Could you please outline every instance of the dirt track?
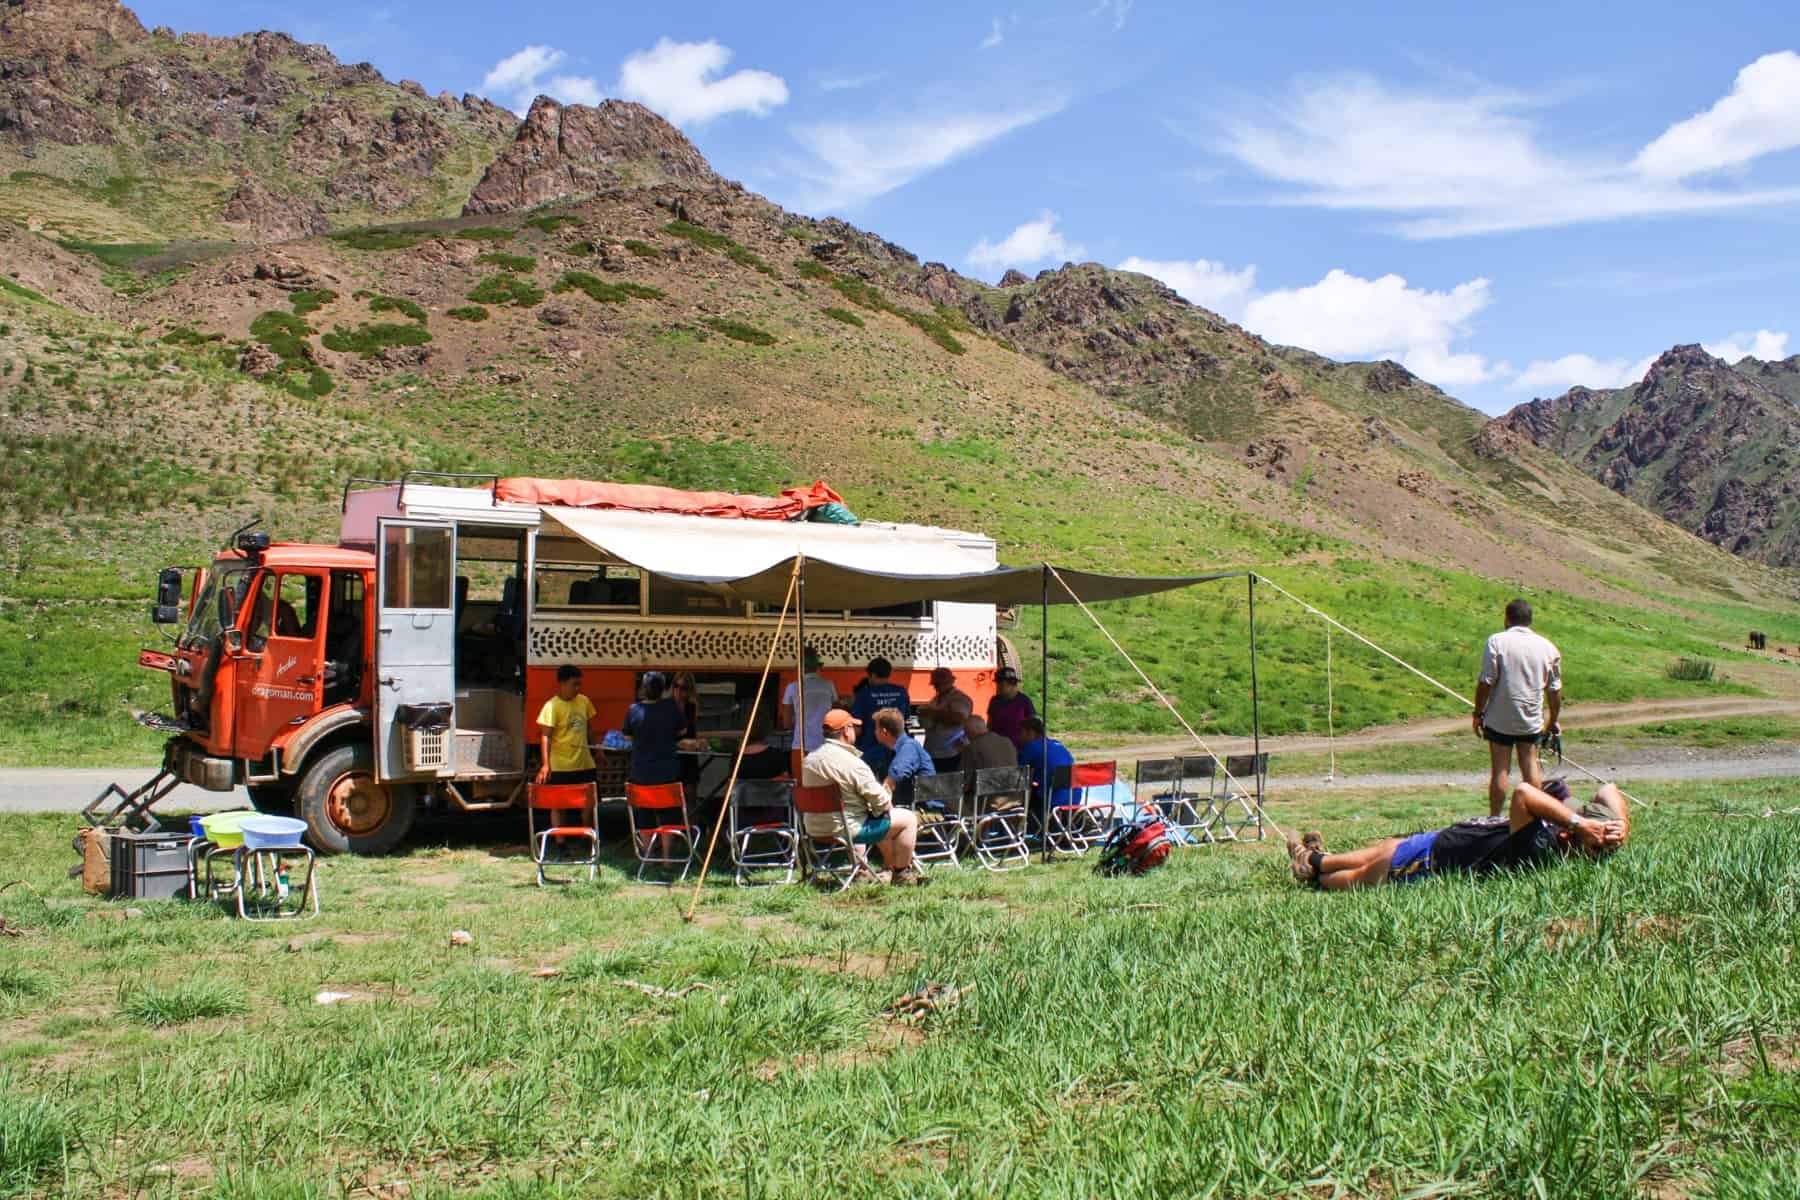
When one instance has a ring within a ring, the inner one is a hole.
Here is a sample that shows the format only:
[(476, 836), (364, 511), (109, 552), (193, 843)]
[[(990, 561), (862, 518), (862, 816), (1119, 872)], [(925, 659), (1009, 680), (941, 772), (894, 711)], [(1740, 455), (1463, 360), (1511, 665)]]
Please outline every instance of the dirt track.
[[(1576, 753), (1582, 729), (1630, 726), (1663, 721), (1700, 721), (1749, 716), (1800, 717), (1800, 699), (1781, 697), (1739, 697), (1701, 700), (1681, 699), (1571, 705), (1564, 709), (1561, 720), (1569, 750)], [(1318, 735), (1264, 737), (1261, 749), (1274, 753), (1322, 753), (1335, 748), (1339, 753), (1429, 742), (1443, 735), (1470, 731), (1469, 718), (1463, 716), (1368, 728), (1330, 740)], [(1191, 738), (1127, 740), (1099, 735), (1068, 734), (1064, 737), (1074, 749), (1101, 750), (1131, 758), (1190, 753), (1195, 747)], [(1208, 745), (1219, 754), (1248, 753), (1253, 745), (1248, 737), (1212, 737), (1202, 730)]]

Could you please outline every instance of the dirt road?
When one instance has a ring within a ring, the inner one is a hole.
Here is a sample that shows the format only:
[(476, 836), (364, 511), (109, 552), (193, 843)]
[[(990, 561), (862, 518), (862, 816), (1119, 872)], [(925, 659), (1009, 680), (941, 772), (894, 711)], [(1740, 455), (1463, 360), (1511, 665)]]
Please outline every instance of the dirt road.
[[(1701, 721), (1750, 716), (1800, 718), (1800, 698), (1739, 696), (1704, 700), (1680, 699), (1570, 705), (1563, 711), (1561, 722), (1570, 751), (1575, 753), (1582, 729), (1641, 725), (1663, 721)], [(1262, 738), (1261, 749), (1273, 753), (1322, 753), (1334, 748), (1339, 753), (1429, 742), (1446, 734), (1466, 733), (1474, 741), (1467, 715), (1368, 728), (1330, 740), (1318, 734)], [(1076, 751), (1102, 751), (1133, 759), (1193, 753), (1196, 745), (1190, 738), (1125, 740), (1113, 735), (1066, 734), (1063, 739)], [(1252, 742), (1248, 737), (1214, 737), (1201, 730), (1209, 746), (1220, 755), (1251, 752)]]

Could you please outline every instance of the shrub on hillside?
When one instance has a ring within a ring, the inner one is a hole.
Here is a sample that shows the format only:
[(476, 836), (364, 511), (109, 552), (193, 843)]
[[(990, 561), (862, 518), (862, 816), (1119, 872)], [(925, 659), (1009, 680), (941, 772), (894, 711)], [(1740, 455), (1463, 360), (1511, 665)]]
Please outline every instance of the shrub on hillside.
[(629, 299), (656, 299), (664, 297), (665, 293), (653, 287), (628, 281), (612, 283), (586, 272), (572, 271), (565, 273), (552, 289), (557, 294), (575, 290), (581, 291), (594, 300), (611, 303), (622, 303)]
[(705, 324), (714, 330), (732, 339), (760, 346), (774, 345), (777, 339), (771, 333), (741, 322), (724, 318), (707, 318)]
[(853, 312), (839, 307), (828, 307), (823, 310), (824, 314), (840, 322), (860, 328), (865, 327), (865, 322)]
[(428, 320), (428, 313), (418, 304), (408, 299), (376, 294), (368, 296), (368, 307), (372, 313), (396, 311), (417, 322), (424, 323)]
[(1715, 663), (1708, 659), (1689, 657), (1683, 657), (1678, 659), (1667, 668), (1667, 675), (1672, 680), (1696, 682), (1711, 682), (1715, 677)]
[(487, 309), (479, 305), (470, 305), (449, 308), (446, 315), (455, 319), (472, 322), (486, 321), (490, 315)]
[(522, 224), (536, 228), (547, 234), (554, 234), (565, 225), (581, 226), (583, 223), (580, 218), (570, 214), (548, 214), (526, 218)]
[(503, 273), (487, 278), (466, 294), (466, 299), (481, 304), (518, 307), (533, 307), (542, 301), (544, 294), (542, 289), (529, 282), (512, 275)]
[(347, 353), (356, 353), (365, 358), (375, 357), (381, 350), (390, 347), (423, 345), (432, 341), (432, 335), (419, 324), (365, 323), (352, 330), (339, 325), (320, 339), (327, 349)]
[(663, 252), (655, 245), (636, 239), (625, 239), (622, 244), (626, 250), (641, 258), (658, 259), (663, 257)]
[(698, 245), (724, 253), (729, 258), (740, 265), (754, 269), (773, 278), (778, 273), (770, 265), (750, 250), (725, 235), (706, 229), (683, 220), (675, 220), (663, 227), (663, 232), (691, 241)]
[(532, 256), (512, 254), (503, 252), (491, 252), (480, 255), (475, 262), (480, 265), (491, 265), (510, 272), (527, 273), (535, 270), (537, 263), (536, 258)]
[(370, 251), (386, 251), (406, 249), (416, 246), (427, 236), (422, 232), (409, 230), (365, 229), (331, 234), (332, 239), (354, 249)]
[(304, 316), (316, 311), (325, 305), (336, 300), (339, 296), (334, 290), (320, 288), (299, 290), (290, 294), (290, 304), (293, 312), (297, 315)]

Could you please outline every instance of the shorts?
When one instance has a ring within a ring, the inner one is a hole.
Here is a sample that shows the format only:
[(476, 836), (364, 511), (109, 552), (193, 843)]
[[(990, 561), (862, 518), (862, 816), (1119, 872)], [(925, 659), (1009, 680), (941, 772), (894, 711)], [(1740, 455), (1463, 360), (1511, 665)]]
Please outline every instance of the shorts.
[(1536, 745), (1542, 737), (1542, 733), (1509, 734), (1490, 729), (1484, 724), (1482, 728), (1482, 734), (1483, 738), (1493, 744), (1508, 747), (1528, 744)]
[(874, 845), (885, 839), (891, 831), (891, 816), (885, 815), (879, 818), (865, 821), (852, 840), (856, 845)]
[(1414, 882), (1428, 877), (1433, 871), (1433, 849), (1440, 831), (1435, 830), (1406, 836), (1395, 849), (1388, 869), (1387, 880), (1392, 883)]
[(552, 785), (597, 783), (597, 771), (595, 767), (581, 770), (565, 771), (550, 771), (545, 782)]

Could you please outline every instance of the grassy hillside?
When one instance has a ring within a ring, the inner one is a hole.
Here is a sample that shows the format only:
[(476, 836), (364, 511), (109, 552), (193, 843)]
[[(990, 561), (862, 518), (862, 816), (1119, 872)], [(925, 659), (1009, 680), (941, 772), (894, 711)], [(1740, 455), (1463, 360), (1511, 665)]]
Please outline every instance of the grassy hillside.
[[(1297, 417), (1283, 428), (1287, 457), (1271, 463), (1267, 444), (1201, 440), (1186, 423), (1117, 403), (881, 280), (817, 263), (801, 240), (748, 214), (720, 218), (709, 239), (671, 220), (652, 196), (635, 194), (527, 219), (443, 222), (224, 254), (175, 273), (131, 274), (130, 321), (79, 312), (29, 288), (0, 292), (0, 486), (9, 519), (0, 574), (0, 742), (6, 762), (108, 762), (148, 753), (156, 740), (129, 724), (127, 709), (160, 707), (158, 678), (134, 667), (135, 649), (158, 638), (142, 617), (156, 566), (201, 561), (230, 529), (260, 512), (279, 538), (334, 537), (338, 493), (348, 475), (391, 477), (407, 467), (614, 478), (760, 491), (822, 476), (866, 515), (983, 528), (1002, 540), (1004, 557), (1152, 571), (1252, 565), (1460, 687), (1505, 598), (1524, 588), (1569, 656), (1571, 696), (1613, 699), (1769, 686), (1758, 665), (1727, 651), (1753, 625), (1783, 644), (1800, 643), (1782, 577), (1730, 559), (1570, 471), (1513, 477), (1465, 452), (1453, 402), (1420, 397), (1384, 408), (1360, 380), (1372, 368), (1299, 361)], [(1245, 732), (1249, 719), (1242, 587), (1215, 587), (1109, 608), (1105, 617), (1205, 727)], [(1067, 730), (1172, 731), (1077, 612), (1053, 620), (1053, 711)], [(1323, 630), (1268, 595), (1259, 609), (1264, 728), (1274, 732), (1324, 728)], [(1341, 729), (1445, 710), (1445, 702), (1408, 676), (1340, 643), (1336, 722)], [(1718, 658), (1725, 670), (1713, 684), (1676, 683), (1664, 670), (1681, 653)], [(72, 299), (104, 291), (105, 266), (92, 260)], [(260, 381), (239, 371), (248, 350), (269, 369)], [(1031, 654), (1038, 624), (1029, 614), (1015, 635)]]

